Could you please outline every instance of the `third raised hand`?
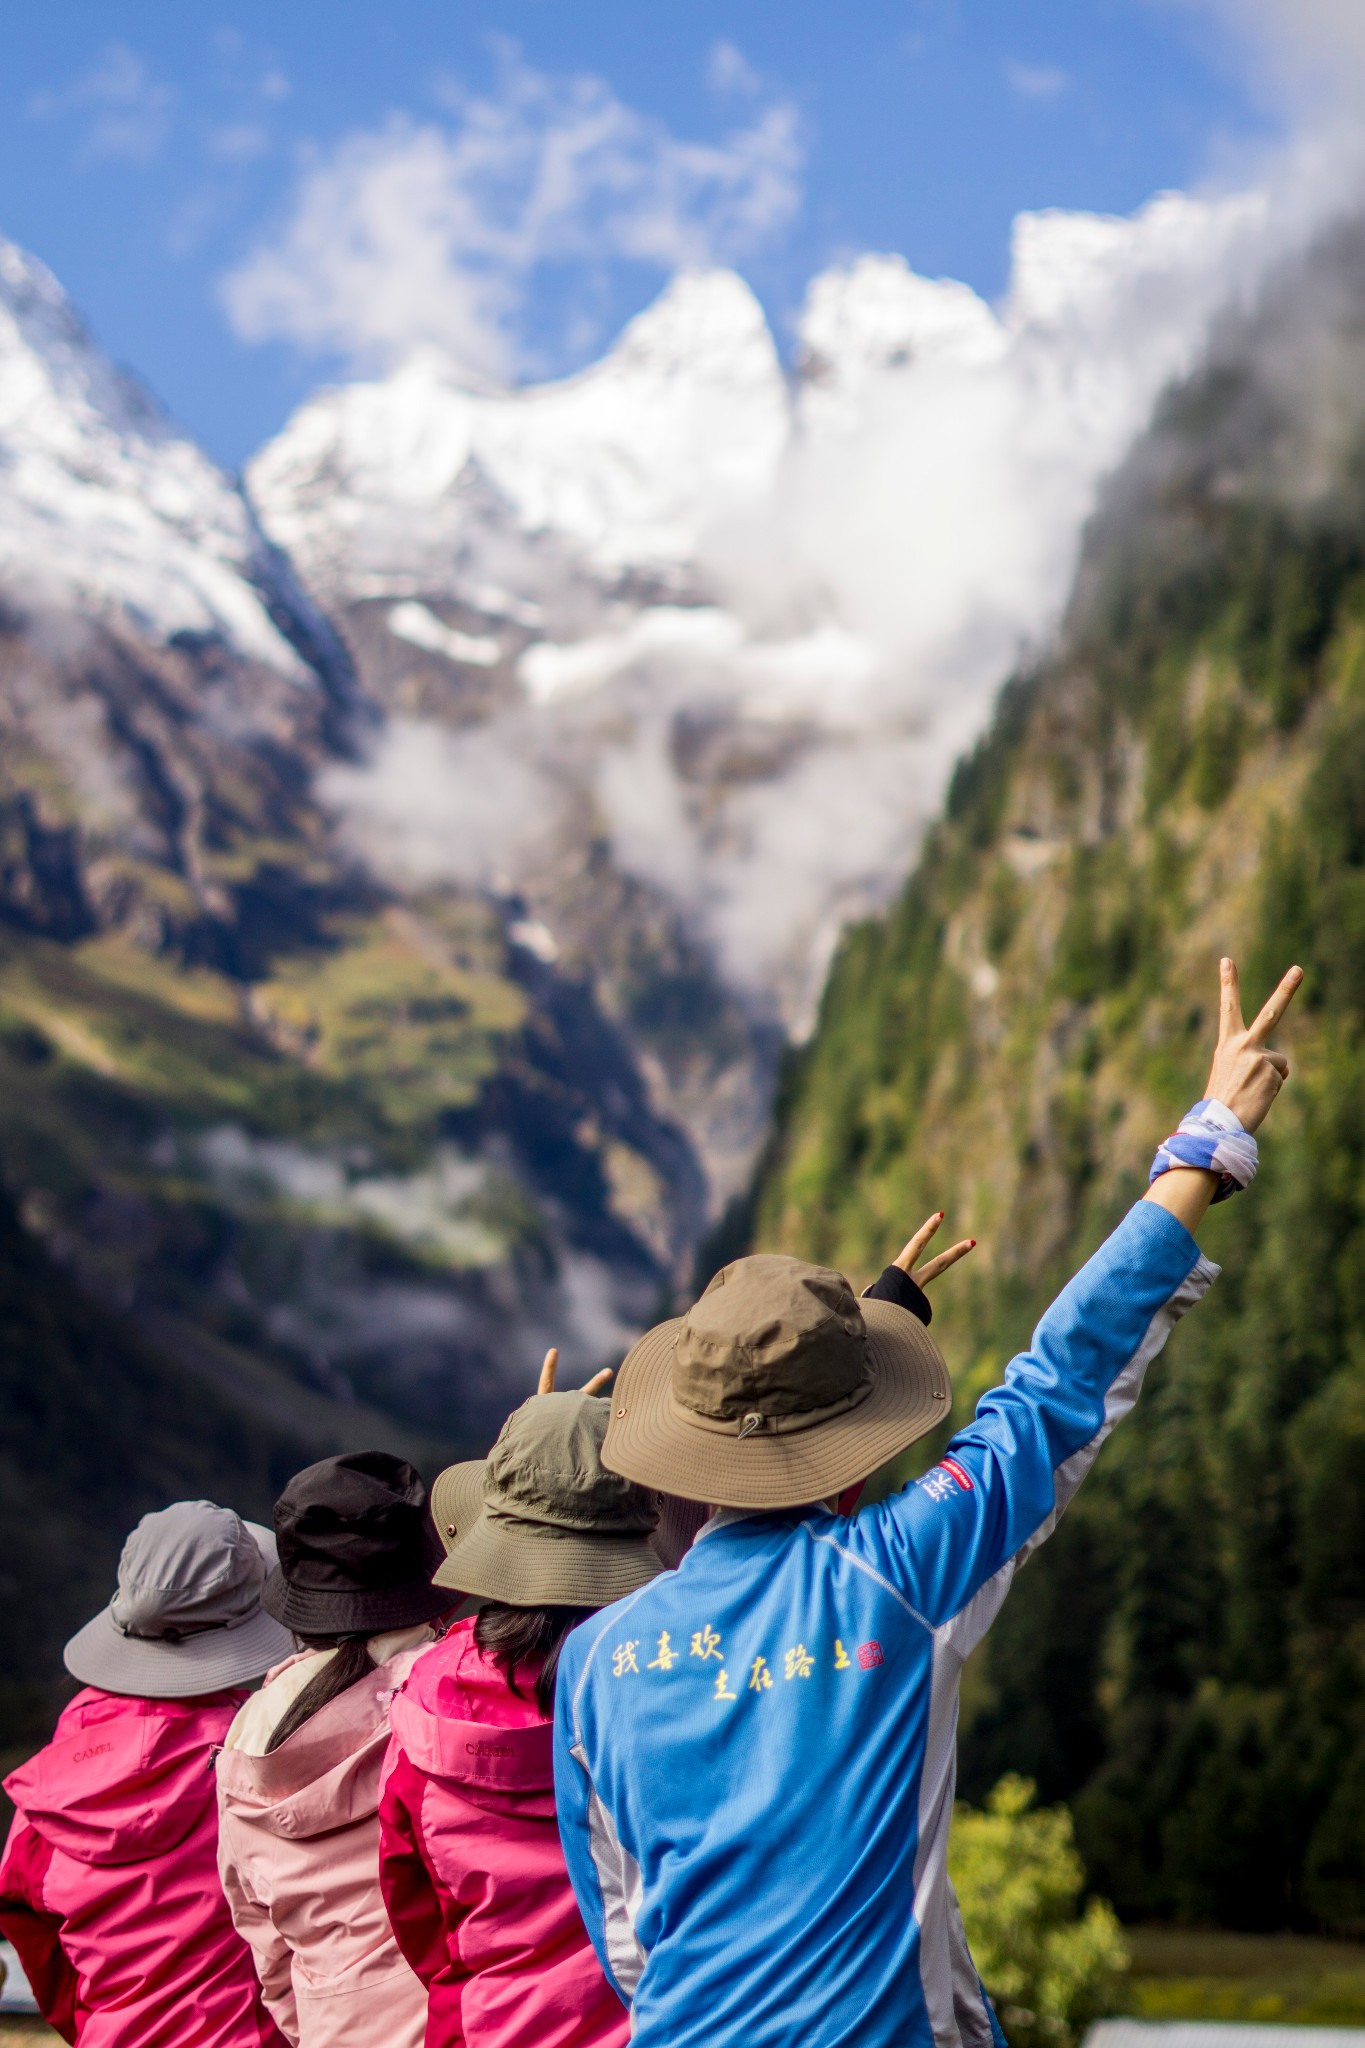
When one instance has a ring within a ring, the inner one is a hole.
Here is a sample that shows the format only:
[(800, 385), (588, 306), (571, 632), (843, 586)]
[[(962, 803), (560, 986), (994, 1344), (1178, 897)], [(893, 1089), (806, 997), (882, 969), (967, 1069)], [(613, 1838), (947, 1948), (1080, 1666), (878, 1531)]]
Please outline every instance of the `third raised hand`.
[(945, 1212), (935, 1212), (915, 1232), (892, 1263), (908, 1274), (919, 1287), (923, 1288), (969, 1253), (976, 1245), (976, 1239), (961, 1240), (918, 1267), (915, 1263), (936, 1234), (944, 1219)]
[[(558, 1347), (551, 1347), (546, 1353), (541, 1367), (536, 1395), (552, 1394), (556, 1389), (556, 1379), (559, 1354)], [(613, 1377), (614, 1368), (604, 1368), (592, 1376), (578, 1391), (590, 1395), (596, 1395), (602, 1392)]]
[(1235, 962), (1225, 957), (1220, 964), (1220, 1029), (1205, 1095), (1226, 1105), (1249, 1133), (1255, 1131), (1264, 1119), (1289, 1071), (1286, 1055), (1266, 1047), (1266, 1039), (1279, 1024), (1302, 981), (1304, 972), (1297, 966), (1291, 966), (1249, 1027), (1243, 1021), (1238, 972)]

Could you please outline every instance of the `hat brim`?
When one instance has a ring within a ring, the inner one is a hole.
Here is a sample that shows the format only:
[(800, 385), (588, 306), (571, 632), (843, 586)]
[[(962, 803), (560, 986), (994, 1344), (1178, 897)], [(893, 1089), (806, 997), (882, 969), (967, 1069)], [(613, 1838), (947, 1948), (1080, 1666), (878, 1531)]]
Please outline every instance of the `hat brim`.
[(371, 1635), (431, 1621), (448, 1611), (452, 1603), (426, 1578), (384, 1588), (329, 1590), (304, 1587), (289, 1581), (278, 1567), (265, 1581), (261, 1601), (267, 1611), (294, 1633), (302, 1636)]
[(432, 1486), (432, 1512), (448, 1554), (434, 1576), (434, 1585), (514, 1606), (602, 1607), (637, 1590), (665, 1568), (646, 1535), (623, 1535), (567, 1530), (485, 1513), (483, 1497), (485, 1462), (474, 1461), (447, 1468)]
[[(447, 1557), (458, 1541), (465, 1536), (482, 1513), (486, 1459), (458, 1462), (442, 1470), (432, 1485), (430, 1499), (432, 1518)], [(444, 1561), (437, 1571), (444, 1569)]]
[(106, 1607), (69, 1640), (63, 1652), (66, 1669), (82, 1683), (115, 1694), (153, 1698), (190, 1698), (253, 1683), (294, 1651), (292, 1635), (262, 1608), (236, 1627), (207, 1629), (176, 1641), (123, 1635)]
[(711, 1506), (774, 1510), (802, 1505), (836, 1494), (892, 1459), (944, 1421), (951, 1412), (951, 1385), (945, 1361), (923, 1323), (898, 1305), (873, 1299), (861, 1302), (868, 1338), (873, 1387), (859, 1405), (805, 1428), (759, 1431), (741, 1439), (737, 1431), (706, 1426), (672, 1400), (673, 1352), (681, 1317), (658, 1325), (636, 1343), (617, 1372), (601, 1460), (606, 1468), (638, 1483)]

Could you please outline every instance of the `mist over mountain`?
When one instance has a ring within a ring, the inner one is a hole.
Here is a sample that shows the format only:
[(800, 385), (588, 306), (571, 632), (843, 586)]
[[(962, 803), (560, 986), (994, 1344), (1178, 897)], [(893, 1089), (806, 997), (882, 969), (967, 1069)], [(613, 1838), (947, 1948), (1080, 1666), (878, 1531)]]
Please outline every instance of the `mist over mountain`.
[(554, 879), (588, 836), (653, 903), (666, 903), (750, 1016), (799, 1027), (807, 1020), (835, 934), (850, 912), (885, 898), (1018, 646), (1044, 635), (1067, 590), (1077, 534), (1099, 476), (1118, 458), (1168, 377), (1189, 368), (1213, 312), (1253, 264), (1265, 228), (1259, 199), (1205, 203), (1167, 195), (1129, 222), (1060, 214), (1024, 216), (1016, 226), (1013, 283), (998, 313), (960, 284), (916, 278), (899, 258), (870, 257), (814, 281), (798, 331), (794, 375), (785, 372), (758, 305), (739, 279), (722, 271), (681, 276), (598, 366), (565, 383), (505, 393), (478, 389), (429, 349), (378, 382), (320, 394), (248, 468), (259, 516), (323, 603), (354, 621), (357, 660), (392, 715), (363, 775), (323, 785), (373, 865), (401, 878), (515, 879), (556, 937), (575, 920)]

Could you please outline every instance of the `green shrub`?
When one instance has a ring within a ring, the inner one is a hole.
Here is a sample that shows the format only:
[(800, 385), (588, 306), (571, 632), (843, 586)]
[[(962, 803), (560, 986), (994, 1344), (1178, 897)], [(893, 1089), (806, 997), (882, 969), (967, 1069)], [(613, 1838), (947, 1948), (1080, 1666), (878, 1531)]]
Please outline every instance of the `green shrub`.
[(974, 1957), (1012, 2048), (1070, 2048), (1090, 2021), (1110, 2008), (1118, 1976), (1128, 1968), (1129, 1957), (1118, 1922), (1107, 1902), (1093, 1898), (1080, 1910), (1085, 1873), (1075, 1847), (1071, 1815), (1065, 1807), (1035, 1808), (1033, 1783), (1014, 1774), (1004, 1776), (989, 1795), (983, 1812), (962, 1804), (956, 1807), (948, 1863)]

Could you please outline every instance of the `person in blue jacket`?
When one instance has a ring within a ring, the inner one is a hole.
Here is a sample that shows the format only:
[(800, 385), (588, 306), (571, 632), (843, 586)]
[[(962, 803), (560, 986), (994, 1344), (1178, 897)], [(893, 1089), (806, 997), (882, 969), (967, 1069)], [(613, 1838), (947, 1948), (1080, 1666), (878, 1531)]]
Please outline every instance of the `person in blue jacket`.
[(625, 1359), (613, 1397), (603, 1462), (626, 1477), (714, 1509), (680, 1566), (585, 1623), (566, 1640), (556, 1689), (555, 1772), (561, 1831), (574, 1890), (601, 1964), (631, 2012), (633, 2048), (990, 2048), (1004, 2039), (971, 1959), (946, 1868), (961, 1665), (997, 1615), (1016, 1569), (1051, 1531), (1174, 1325), (1217, 1276), (1192, 1237), (1210, 1202), (1247, 1184), (1256, 1169), (1255, 1132), (1289, 1069), (1265, 1043), (1302, 977), (1292, 968), (1249, 1029), (1243, 1024), (1235, 968), (1222, 962), (1220, 1033), (1206, 1095), (1158, 1151), (1147, 1193), (1045, 1313), (1031, 1341), (934, 1468), (890, 1499), (850, 1515), (858, 1484), (949, 1413), (948, 1371), (898, 1275), (860, 1303), (837, 1272), (765, 1254), (726, 1266), (688, 1313), (649, 1332)]

